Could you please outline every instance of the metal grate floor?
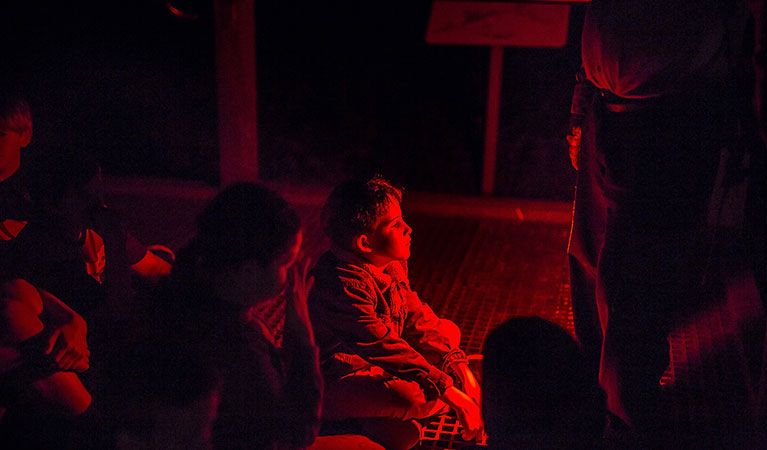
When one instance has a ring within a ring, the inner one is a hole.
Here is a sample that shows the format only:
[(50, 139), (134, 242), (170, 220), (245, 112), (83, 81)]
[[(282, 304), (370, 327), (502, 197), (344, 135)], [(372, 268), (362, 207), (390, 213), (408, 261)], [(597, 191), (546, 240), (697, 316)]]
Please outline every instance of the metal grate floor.
[[(480, 353), (486, 334), (507, 319), (515, 316), (532, 315), (548, 319), (573, 332), (568, 282), (566, 252), (568, 229), (566, 224), (531, 222), (509, 219), (462, 217), (418, 216), (410, 215), (409, 220), (414, 230), (412, 254), (410, 262), (411, 282), (422, 298), (430, 303), (440, 316), (456, 321), (462, 331), (462, 347), (469, 353)], [(455, 418), (446, 415), (425, 428), (420, 449), (458, 449), (468, 446), (461, 438)]]
[[(478, 353), (488, 332), (510, 317), (524, 315), (540, 316), (556, 323), (573, 333), (572, 312), (569, 297), (566, 251), (569, 224), (466, 217), (442, 217), (436, 216), (410, 216), (414, 232), (413, 253), (410, 264), (413, 285), (441, 316), (454, 320), (463, 330), (462, 346), (469, 352)], [(671, 363), (662, 380), (669, 426), (683, 439), (715, 448), (733, 448), (748, 444), (747, 428), (753, 383), (749, 379), (744, 344), (748, 327), (756, 327), (756, 334), (765, 332), (761, 320), (763, 311), (752, 285), (746, 280), (740, 280), (741, 286), (728, 286), (729, 294), (680, 324), (670, 336)], [(454, 419), (444, 417), (425, 428), (421, 449), (456, 449), (468, 446), (460, 438)]]

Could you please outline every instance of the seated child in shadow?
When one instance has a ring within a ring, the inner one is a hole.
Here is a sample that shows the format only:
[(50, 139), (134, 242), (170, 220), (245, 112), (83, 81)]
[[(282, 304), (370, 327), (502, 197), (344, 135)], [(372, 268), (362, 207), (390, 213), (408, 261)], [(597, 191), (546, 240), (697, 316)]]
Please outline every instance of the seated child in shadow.
[[(111, 320), (120, 319), (130, 314), (129, 306), (133, 292), (131, 278), (156, 279), (170, 272), (171, 264), (155, 254), (137, 240), (127, 229), (119, 213), (106, 206), (104, 200), (105, 192), (101, 168), (96, 156), (73, 146), (40, 155), (30, 165), (27, 185), (33, 206), (33, 213), (28, 227), (35, 231), (36, 239), (28, 239), (23, 229), (15, 240), (29, 241), (30, 245), (47, 246), (55, 251), (44, 248), (43, 252), (30, 252), (48, 256), (35, 266), (38, 273), (62, 273), (65, 248), (74, 253), (68, 257), (73, 259), (71, 270), (86, 275), (98, 284), (107, 303), (81, 305), (79, 310), (75, 301), (83, 302), (83, 298), (73, 299), (71, 306), (89, 320), (95, 311)], [(53, 266), (40, 269), (45, 263)]]
[(6, 85), (0, 88), (0, 257), (14, 262), (14, 273), (7, 276), (25, 279), (37, 287), (54, 293), (85, 318), (91, 327), (99, 325), (92, 320), (90, 308), (99, 302), (93, 292), (79, 292), (73, 295), (63, 291), (71, 286), (86, 287), (87, 281), (60, 280), (84, 272), (104, 287), (114, 317), (130, 314), (127, 307), (133, 282), (147, 284), (170, 272), (172, 251), (162, 246), (145, 247), (128, 232), (118, 214), (105, 206), (101, 184), (101, 170), (95, 159), (80, 147), (70, 145), (31, 154), (23, 150), (32, 140), (33, 124), (30, 106), (23, 96)]
[(488, 435), (489, 448), (501, 450), (516, 448), (557, 449), (603, 449), (602, 437), (606, 421), (605, 393), (589, 373), (583, 353), (575, 340), (568, 332), (557, 325), (538, 317), (515, 317), (505, 322), (489, 334), (484, 343), (482, 377), (483, 386), (482, 409)]
[[(112, 332), (115, 322), (131, 316), (125, 313), (131, 300), (130, 277), (136, 263), (146, 259), (147, 250), (125, 232), (119, 220), (103, 207), (100, 169), (95, 160), (77, 149), (62, 149), (41, 155), (25, 172), (28, 176), (15, 186), (19, 191), (15, 197), (4, 190), (8, 202), (24, 206), (4, 210), (14, 213), (4, 223), (16, 223), (13, 233), (5, 234), (0, 242), (0, 272), (4, 281), (23, 280), (42, 293), (43, 306), (57, 307), (47, 297), (55, 299), (72, 310), (70, 316), (79, 318), (68, 327), (84, 338), (77, 345), (93, 353), (89, 359), (90, 369), (76, 378), (89, 390), (93, 400), (86, 414), (81, 414), (76, 421), (78, 435), (92, 431), (101, 403), (100, 389), (107, 383), (101, 373), (105, 356), (114, 350)], [(88, 333), (87, 348), (84, 340), (86, 325)], [(49, 322), (45, 324), (49, 330), (57, 324)], [(72, 378), (67, 373), (55, 378)], [(166, 261), (164, 270), (169, 271), (170, 265)]]
[(15, 279), (0, 281), (0, 439), (7, 448), (65, 448), (75, 421), (91, 404), (91, 395), (81, 382), (77, 373), (88, 369), (89, 351), (87, 347), (85, 322), (78, 314), (50, 293), (38, 289), (25, 280)]
[[(410, 255), (411, 229), (404, 220), (401, 209), (402, 191), (381, 177), (339, 184), (331, 193), (322, 212), (323, 228), (331, 241), (331, 249), (322, 255), (312, 272), (316, 280), (309, 296), (309, 308), (317, 339), (325, 385), (323, 420), (326, 425), (355, 422), (363, 433), (390, 449), (409, 449), (420, 439), (420, 425), (418, 421), (454, 409), (463, 428), (463, 437), (469, 441), (483, 434), (479, 406), (480, 388), (468, 366), (465, 354), (459, 347), (460, 331), (454, 323), (436, 316), (429, 306), (421, 301), (409, 284), (407, 261)], [(461, 389), (454, 385), (453, 377), (461, 381)]]
[[(335, 444), (315, 439), (319, 430), (322, 384), (318, 356), (306, 303), (307, 295), (313, 281), (307, 274), (309, 261), (299, 256), (303, 237), (298, 216), (279, 195), (257, 184), (237, 183), (220, 192), (197, 218), (197, 232), (188, 245), (180, 251), (171, 275), (162, 281), (148, 305), (147, 323), (115, 364), (126, 366), (115, 371), (126, 381), (115, 394), (115, 402), (126, 397), (129, 401), (116, 418), (120, 428), (116, 440), (117, 449), (215, 449), (227, 450), (329, 448), (381, 449), (368, 440), (340, 438)], [(281, 347), (261, 305), (278, 299), (286, 309)]]

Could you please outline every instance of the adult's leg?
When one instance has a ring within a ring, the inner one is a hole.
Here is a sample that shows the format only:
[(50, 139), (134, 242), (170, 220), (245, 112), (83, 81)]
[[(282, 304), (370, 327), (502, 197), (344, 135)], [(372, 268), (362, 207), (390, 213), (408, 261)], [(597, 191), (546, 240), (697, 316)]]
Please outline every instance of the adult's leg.
[(678, 307), (693, 300), (696, 291), (695, 276), (700, 274), (693, 264), (700, 249), (700, 228), (704, 209), (714, 178), (720, 142), (718, 130), (722, 123), (712, 124), (708, 114), (712, 105), (687, 105), (676, 103), (641, 112), (605, 113), (600, 134), (600, 150), (603, 154), (606, 168), (607, 217), (604, 241), (598, 265), (597, 297), (604, 306), (603, 325), (605, 331), (599, 378), (608, 396), (608, 408), (642, 434), (658, 431), (660, 388), (659, 381), (669, 361), (669, 345), (667, 339), (674, 313)]
[(582, 146), (580, 150), (572, 220), (568, 251), (571, 301), (573, 312), (575, 334), (582, 347), (591, 371), (597, 377), (601, 353), (603, 332), (600, 321), (596, 296), (596, 283), (598, 259), (604, 237), (606, 206), (603, 187), (603, 166), (595, 150), (596, 128), (598, 124), (598, 113), (592, 109), (587, 115), (583, 124)]

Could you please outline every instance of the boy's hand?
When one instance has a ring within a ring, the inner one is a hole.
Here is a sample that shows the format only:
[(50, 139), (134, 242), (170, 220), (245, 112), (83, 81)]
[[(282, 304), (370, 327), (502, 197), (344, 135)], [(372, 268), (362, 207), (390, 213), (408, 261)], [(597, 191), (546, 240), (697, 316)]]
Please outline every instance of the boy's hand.
[(54, 295), (44, 290), (38, 290), (43, 307), (45, 330), (40, 336), (45, 354), (50, 356), (60, 370), (81, 372), (89, 368), (89, 352), (86, 339), (87, 327), (85, 320), (76, 312), (70, 308)]
[(464, 361), (460, 363), (456, 363), (454, 369), (461, 381), (461, 385), (464, 393), (478, 405), (481, 407), (481, 389), (477, 380), (470, 368)]
[(50, 334), (47, 337), (47, 341), (45, 351), (45, 355), (50, 355), (60, 369), (66, 371), (70, 371), (83, 372), (89, 368), (89, 357), (90, 353), (87, 347), (86, 335), (87, 329), (85, 321), (78, 315), (74, 315), (70, 321), (51, 328)]
[(455, 387), (449, 387), (440, 398), (440, 399), (450, 406), (456, 413), (462, 428), (461, 436), (465, 441), (478, 440), (482, 439), (484, 435), (484, 426), (479, 405), (470, 398), (463, 392)]
[(310, 324), (307, 302), (308, 296), (314, 281), (314, 277), (308, 275), (311, 259), (302, 255), (291, 269), (291, 291), (288, 300), (292, 305), (297, 316), (301, 321), (307, 324)]
[(310, 259), (301, 255), (295, 264), (291, 267), (289, 277), (289, 283), (285, 297), (286, 301), (286, 311), (284, 337), (285, 342), (291, 342), (295, 345), (303, 346), (307, 345), (312, 347), (315, 346), (315, 342), (307, 304), (308, 294), (314, 282), (314, 278), (308, 275), (308, 271), (310, 264)]

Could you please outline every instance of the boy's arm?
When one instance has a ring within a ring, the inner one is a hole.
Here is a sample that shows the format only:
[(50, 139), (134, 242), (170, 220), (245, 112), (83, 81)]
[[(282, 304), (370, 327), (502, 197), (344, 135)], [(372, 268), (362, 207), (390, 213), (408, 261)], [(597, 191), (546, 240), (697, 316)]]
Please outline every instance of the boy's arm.
[[(454, 374), (461, 382), (461, 388), (472, 400), (479, 404), (481, 397), (481, 391), (475, 376), (469, 367), (466, 355), (459, 347), (460, 343), (460, 329), (451, 321), (439, 318), (433, 311), (430, 306), (422, 302), (415, 291), (410, 290), (409, 282), (405, 281), (406, 286), (402, 291), (407, 297), (407, 309), (408, 313), (403, 332), (403, 336), (413, 347), (444, 372)], [(407, 265), (404, 261), (401, 268), (404, 272), (403, 279), (407, 281)]]
[[(172, 267), (171, 263), (175, 258), (174, 252), (165, 246), (159, 245), (145, 246), (130, 233), (126, 231), (126, 252), (130, 266), (133, 272), (142, 277), (151, 281), (156, 281), (160, 278), (169, 274)], [(162, 258), (159, 254), (166, 256)]]
[(164, 276), (168, 275), (171, 270), (171, 264), (150, 250), (148, 249), (142, 258), (138, 261), (130, 266), (133, 271), (138, 275), (146, 279), (155, 281)]
[(428, 305), (422, 302), (414, 291), (409, 291), (408, 300), (408, 314), (403, 332), (403, 336), (413, 347), (444, 372), (454, 374), (461, 382), (461, 388), (471, 399), (479, 404), (481, 397), (481, 391), (475, 376), (469, 367), (466, 355), (458, 346), (460, 342), (460, 329), (451, 321), (439, 318)]
[(146, 246), (135, 237), (127, 228), (120, 214), (106, 205), (102, 205), (89, 211), (92, 230), (101, 236), (108, 235), (114, 235), (119, 236), (120, 245), (124, 245), (123, 250), (129, 266), (133, 273), (154, 283), (161, 277), (169, 274), (175, 257), (174, 252), (167, 247), (160, 245)]
[(408, 291), (402, 293), (407, 295), (407, 303), (408, 311), (402, 336), (431, 363), (445, 371), (453, 371), (456, 363), (467, 363), (466, 354), (459, 348), (460, 340), (460, 329), (451, 321), (439, 318), (433, 311), (430, 306), (422, 302), (415, 291)]
[[(11, 280), (0, 285), (0, 329), (2, 333), (0, 337), (0, 378), (3, 382), (3, 397), (12, 401), (21, 402), (44, 411), (51, 409), (67, 415), (77, 415), (85, 411), (90, 403), (91, 397), (74, 372), (53, 371), (45, 364), (42, 350), (36, 345), (30, 343), (47, 332), (40, 317), (45, 305), (40, 292), (30, 284), (22, 280)], [(34, 354), (37, 349), (41, 354)]]
[(443, 394), (445, 390), (453, 384), (452, 379), (442, 371), (431, 364), (407, 342), (390, 329), (377, 315), (375, 309), (376, 299), (375, 292), (366, 280), (352, 276), (353, 277), (338, 277), (341, 285), (338, 289), (319, 286), (312, 290), (312, 303), (322, 307), (312, 309), (318, 313), (312, 317), (313, 322), (322, 321), (323, 326), (331, 328), (338, 338), (356, 354), (396, 376), (419, 383), (430, 400)]

